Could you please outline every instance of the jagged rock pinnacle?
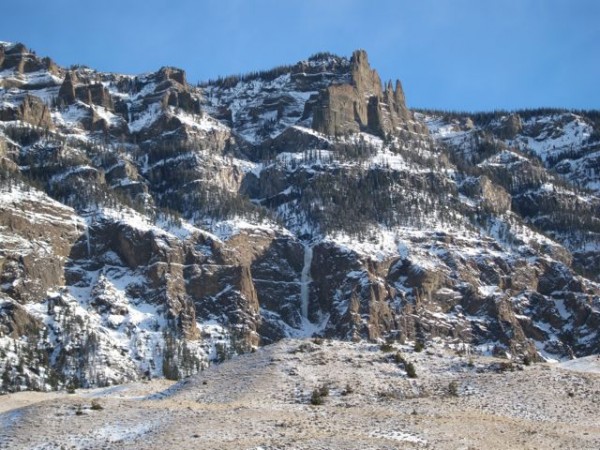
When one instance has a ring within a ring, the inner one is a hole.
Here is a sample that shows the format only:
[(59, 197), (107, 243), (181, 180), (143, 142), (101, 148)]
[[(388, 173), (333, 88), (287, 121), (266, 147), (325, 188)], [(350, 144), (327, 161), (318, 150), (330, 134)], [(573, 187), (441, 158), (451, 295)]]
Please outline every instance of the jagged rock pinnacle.
[(358, 50), (353, 53), (351, 60), (351, 84), (332, 85), (321, 92), (313, 111), (313, 128), (317, 131), (330, 135), (340, 135), (366, 131), (383, 137), (390, 134), (397, 134), (399, 130), (405, 130), (421, 133), (426, 133), (422, 126), (416, 123), (410, 112), (406, 107), (404, 95), (400, 82), (396, 81), (396, 90), (392, 89), (392, 83), (388, 83), (386, 89), (382, 92), (382, 83), (377, 71), (370, 67), (366, 51)]

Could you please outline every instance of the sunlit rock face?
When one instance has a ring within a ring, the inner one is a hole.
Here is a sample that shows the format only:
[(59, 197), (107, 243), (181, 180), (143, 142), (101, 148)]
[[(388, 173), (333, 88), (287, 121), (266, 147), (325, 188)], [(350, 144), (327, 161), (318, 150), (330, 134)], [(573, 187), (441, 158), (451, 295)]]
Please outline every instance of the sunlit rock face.
[(151, 377), (180, 378), (194, 373), (211, 363), (289, 337), (321, 336), (348, 341), (434, 341), (468, 346), (472, 351), (522, 359), (562, 358), (599, 352), (599, 235), (598, 122), (596, 113), (540, 110), (470, 115), (408, 110), (400, 82), (383, 84), (362, 50), (347, 58), (323, 52), (293, 65), (191, 85), (182, 69), (167, 67), (139, 76), (104, 73), (80, 66), (65, 69), (17, 44), (0, 44), (0, 369), (3, 390), (38, 389), (104, 385)]

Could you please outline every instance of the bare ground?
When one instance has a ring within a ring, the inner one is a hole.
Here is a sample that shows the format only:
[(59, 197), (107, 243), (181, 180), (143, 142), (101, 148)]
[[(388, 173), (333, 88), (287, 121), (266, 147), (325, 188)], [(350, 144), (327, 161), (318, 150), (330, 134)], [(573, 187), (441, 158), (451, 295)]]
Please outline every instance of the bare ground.
[[(590, 363), (569, 368), (548, 364), (518, 367), (493, 358), (458, 356), (453, 350), (432, 346), (424, 352), (416, 353), (406, 347), (398, 346), (386, 353), (376, 345), (326, 342), (319, 345), (306, 341), (286, 341), (237, 358), (176, 384), (163, 380), (92, 390), (81, 390), (75, 394), (26, 392), (0, 397), (0, 449), (188, 449), (389, 449), (406, 448), (465, 449), (600, 449), (600, 375), (587, 368), (600, 368), (600, 361), (592, 358)], [(323, 405), (310, 405), (312, 390), (325, 386), (329, 389)], [(396, 353), (416, 366), (417, 379), (409, 379)], [(96, 400), (104, 409), (91, 409), (92, 400)]]

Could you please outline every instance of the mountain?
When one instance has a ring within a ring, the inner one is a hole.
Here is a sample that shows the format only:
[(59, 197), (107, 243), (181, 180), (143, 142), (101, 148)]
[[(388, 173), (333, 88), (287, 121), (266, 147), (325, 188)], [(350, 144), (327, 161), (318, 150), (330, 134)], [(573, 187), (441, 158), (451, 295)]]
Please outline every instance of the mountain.
[(600, 351), (600, 231), (599, 112), (593, 111), (535, 110), (475, 114), (408, 110), (401, 82), (383, 84), (364, 51), (355, 51), (350, 59), (323, 52), (293, 65), (190, 85), (183, 70), (169, 67), (138, 76), (104, 73), (82, 66), (63, 68), (19, 44), (1, 43), (0, 50), (0, 370), (3, 390), (74, 388), (106, 385), (153, 377), (179, 378), (198, 372), (211, 363), (287, 338), (318, 336), (348, 341), (379, 340), (470, 346), (473, 351), (532, 361), (589, 355)]

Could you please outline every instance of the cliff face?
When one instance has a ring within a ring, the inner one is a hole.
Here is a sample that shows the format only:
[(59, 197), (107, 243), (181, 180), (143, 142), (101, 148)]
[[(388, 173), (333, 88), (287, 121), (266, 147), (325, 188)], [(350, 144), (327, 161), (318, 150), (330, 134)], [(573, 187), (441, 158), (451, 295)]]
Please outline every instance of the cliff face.
[(360, 50), (353, 53), (350, 63), (350, 70), (351, 76), (350, 83), (330, 86), (321, 92), (313, 108), (313, 116), (312, 127), (317, 131), (334, 136), (350, 134), (362, 131), (383, 137), (390, 135), (396, 135), (400, 131), (408, 131), (418, 133), (427, 134), (426, 128), (414, 120), (412, 113), (406, 107), (404, 94), (400, 82), (396, 81), (395, 90), (390, 80), (383, 90), (380, 78), (376, 71), (370, 68), (366, 51)]
[(440, 341), (468, 346), (474, 351), (538, 358), (588, 354), (599, 351), (600, 201), (598, 197), (598, 114), (545, 111), (483, 116), (408, 111), (400, 83), (383, 85), (361, 50), (349, 58), (322, 53), (293, 65), (191, 86), (182, 70), (170, 67), (139, 76), (102, 73), (82, 66), (66, 70), (18, 45), (2, 45), (0, 51), (0, 370), (4, 390), (110, 384), (147, 377), (183, 377), (213, 362), (283, 338), (316, 335), (349, 340)]

